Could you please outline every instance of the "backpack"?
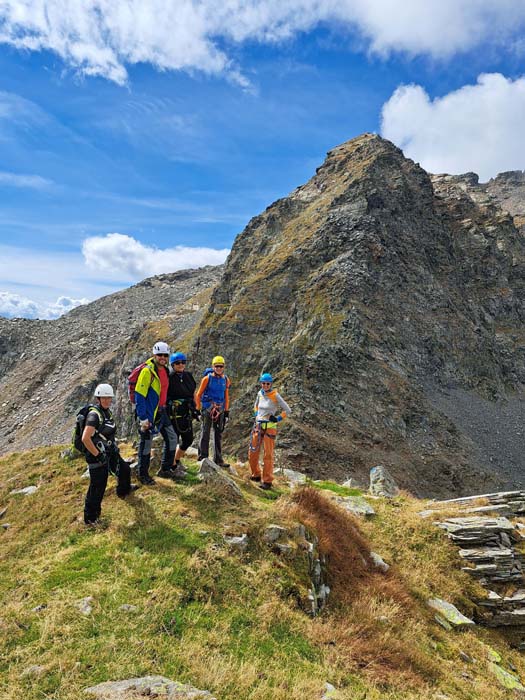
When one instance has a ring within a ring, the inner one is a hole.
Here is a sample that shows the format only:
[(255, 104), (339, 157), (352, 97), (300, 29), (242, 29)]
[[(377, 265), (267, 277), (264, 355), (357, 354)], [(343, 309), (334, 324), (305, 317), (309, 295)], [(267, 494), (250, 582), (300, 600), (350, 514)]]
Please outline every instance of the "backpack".
[(138, 378), (141, 371), (146, 365), (148, 363), (143, 362), (132, 370), (128, 377), (127, 381), (128, 391), (128, 396), (131, 404), (135, 405), (135, 389)]
[(87, 404), (78, 411), (72, 437), (72, 446), (78, 451), (83, 454), (87, 454), (88, 450), (87, 449), (82, 441), (82, 437), (88, 413), (93, 410), (99, 414), (101, 425), (104, 421), (104, 417), (100, 409), (96, 406), (91, 404)]

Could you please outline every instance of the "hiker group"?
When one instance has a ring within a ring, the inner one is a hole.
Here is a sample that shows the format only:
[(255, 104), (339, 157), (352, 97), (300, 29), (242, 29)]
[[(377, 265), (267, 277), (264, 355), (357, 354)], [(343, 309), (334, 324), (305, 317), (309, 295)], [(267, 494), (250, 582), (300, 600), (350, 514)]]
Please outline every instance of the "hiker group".
[[(152, 486), (156, 481), (150, 473), (150, 461), (153, 436), (160, 433), (164, 443), (160, 468), (156, 476), (176, 480), (185, 478), (187, 471), (181, 460), (194, 440), (193, 421), (201, 422), (201, 431), (198, 446), (198, 460), (207, 459), (212, 431), (214, 463), (222, 467), (229, 467), (222, 454), (222, 436), (229, 419), (231, 381), (225, 373), (225, 359), (219, 355), (214, 357), (210, 367), (205, 370), (198, 387), (193, 375), (187, 369), (187, 356), (181, 352), (171, 354), (167, 342), (159, 341), (153, 347), (152, 356), (133, 370), (128, 379), (128, 392), (133, 408), (139, 434), (137, 478), (142, 485)], [(139, 487), (131, 483), (130, 462), (122, 459), (115, 441), (116, 427), (110, 408), (114, 395), (113, 387), (106, 383), (100, 383), (95, 390), (93, 403), (86, 406), (78, 413), (74, 436), (74, 446), (84, 453), (89, 471), (90, 482), (84, 505), (84, 521), (88, 526), (99, 522), (102, 501), (110, 473), (117, 477), (117, 495), (123, 499)], [(251, 432), (248, 454), (252, 481), (257, 482), (264, 491), (273, 488), (274, 448), (278, 424), (291, 413), (289, 406), (273, 387), (273, 377), (267, 372), (259, 377), (260, 386), (254, 406), (254, 425)], [(263, 454), (263, 470), (259, 465), (261, 450)]]

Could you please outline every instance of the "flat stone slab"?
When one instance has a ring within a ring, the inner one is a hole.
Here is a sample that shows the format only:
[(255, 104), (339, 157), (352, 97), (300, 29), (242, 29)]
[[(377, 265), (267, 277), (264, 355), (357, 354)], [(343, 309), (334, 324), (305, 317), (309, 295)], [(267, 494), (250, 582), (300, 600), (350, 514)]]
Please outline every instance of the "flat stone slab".
[(32, 485), (27, 487), (19, 489), (12, 490), (9, 494), (16, 495), (16, 494), (23, 495), (31, 495), (35, 493), (38, 489), (38, 486)]
[(94, 700), (142, 700), (146, 697), (157, 698), (164, 700), (217, 700), (207, 691), (197, 689), (190, 685), (177, 682), (161, 676), (148, 676), (118, 681), (109, 681), (84, 689), (85, 694), (93, 696)]
[(307, 479), (306, 475), (300, 472), (290, 469), (284, 468), (282, 472), (290, 487), (294, 487), (306, 483)]
[(453, 627), (458, 629), (475, 626), (475, 622), (465, 616), (453, 605), (441, 599), (435, 598), (427, 600), (427, 603), (438, 615), (440, 617)]
[(515, 690), (521, 693), (525, 692), (525, 688), (517, 676), (507, 671), (496, 663), (490, 661), (489, 665), (489, 669), (493, 674), (502, 686), (510, 690)]
[(370, 518), (376, 515), (375, 511), (372, 506), (368, 503), (364, 497), (360, 496), (334, 496), (333, 498), (337, 503), (340, 506), (345, 510), (353, 515)]

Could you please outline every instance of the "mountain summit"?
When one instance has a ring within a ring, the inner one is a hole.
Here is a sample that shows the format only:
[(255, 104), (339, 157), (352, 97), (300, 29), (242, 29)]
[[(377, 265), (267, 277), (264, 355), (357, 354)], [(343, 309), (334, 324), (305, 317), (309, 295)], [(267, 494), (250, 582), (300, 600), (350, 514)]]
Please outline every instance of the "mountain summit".
[[(490, 454), (477, 444), (477, 433), (487, 434), (483, 421), (494, 427), (485, 406), (509, 396), (517, 403), (513, 416), (523, 410), (518, 394), (525, 378), (525, 357), (522, 350), (525, 245), (511, 215), (497, 205), (496, 195), (481, 197), (469, 192), (468, 179), (441, 176), (434, 179), (390, 142), (367, 133), (330, 151), (312, 179), (253, 219), (236, 240), (200, 331), (195, 349), (203, 360), (219, 347), (228, 354), (237, 397), (235, 411), (247, 416), (257, 377), (262, 368), (272, 372), (295, 408), (294, 419), (279, 443), (289, 462), (315, 476), (362, 476), (374, 464), (386, 462), (402, 485), (423, 494), (461, 492), (517, 480), (511, 463), (492, 464)], [(453, 416), (460, 399), (472, 416), (470, 430)], [(247, 428), (237, 429), (239, 440)]]
[(365, 134), (333, 149), (311, 179), (252, 219), (236, 240), (225, 266), (159, 277), (71, 312), (58, 321), (1, 321), (0, 330), (0, 386), (7, 418), (0, 442), (2, 451), (65, 440), (76, 408), (102, 378), (119, 386), (116, 404), (119, 421), (132, 430), (125, 386), (127, 374), (158, 336), (190, 353), (191, 367), (197, 375), (217, 353), (224, 354), (233, 384), (233, 406), (225, 445), (245, 458), (258, 375), (269, 370), (294, 410), (291, 418), (284, 423), (278, 443), (281, 463), (303, 470), (312, 477), (353, 478), (363, 482), (370, 467), (385, 463), (400, 485), (419, 495), (458, 494), (524, 484), (521, 428), (525, 415), (525, 356), (523, 343), (525, 247), (523, 236), (523, 173), (505, 173), (483, 185), (474, 173), (457, 176), (428, 174), (391, 143), (374, 134)]

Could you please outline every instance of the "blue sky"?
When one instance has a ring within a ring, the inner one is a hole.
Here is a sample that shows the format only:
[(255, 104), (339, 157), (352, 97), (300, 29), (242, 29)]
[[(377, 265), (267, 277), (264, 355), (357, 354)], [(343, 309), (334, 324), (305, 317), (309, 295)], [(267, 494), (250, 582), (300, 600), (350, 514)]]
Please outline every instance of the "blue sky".
[(504, 170), (525, 169), (525, 82), (523, 76), (525, 9), (521, 1), (449, 0), (399, 3), (392, 0), (291, 0), (284, 9), (276, 0), (213, 2), (114, 0), (110, 7), (103, 1), (7, 0), (0, 7), (0, 315), (53, 318), (79, 303), (114, 291), (152, 274), (223, 261), (236, 236), (253, 216), (309, 178), (330, 148), (367, 130), (384, 134), (431, 172), (477, 171), (484, 180)]

